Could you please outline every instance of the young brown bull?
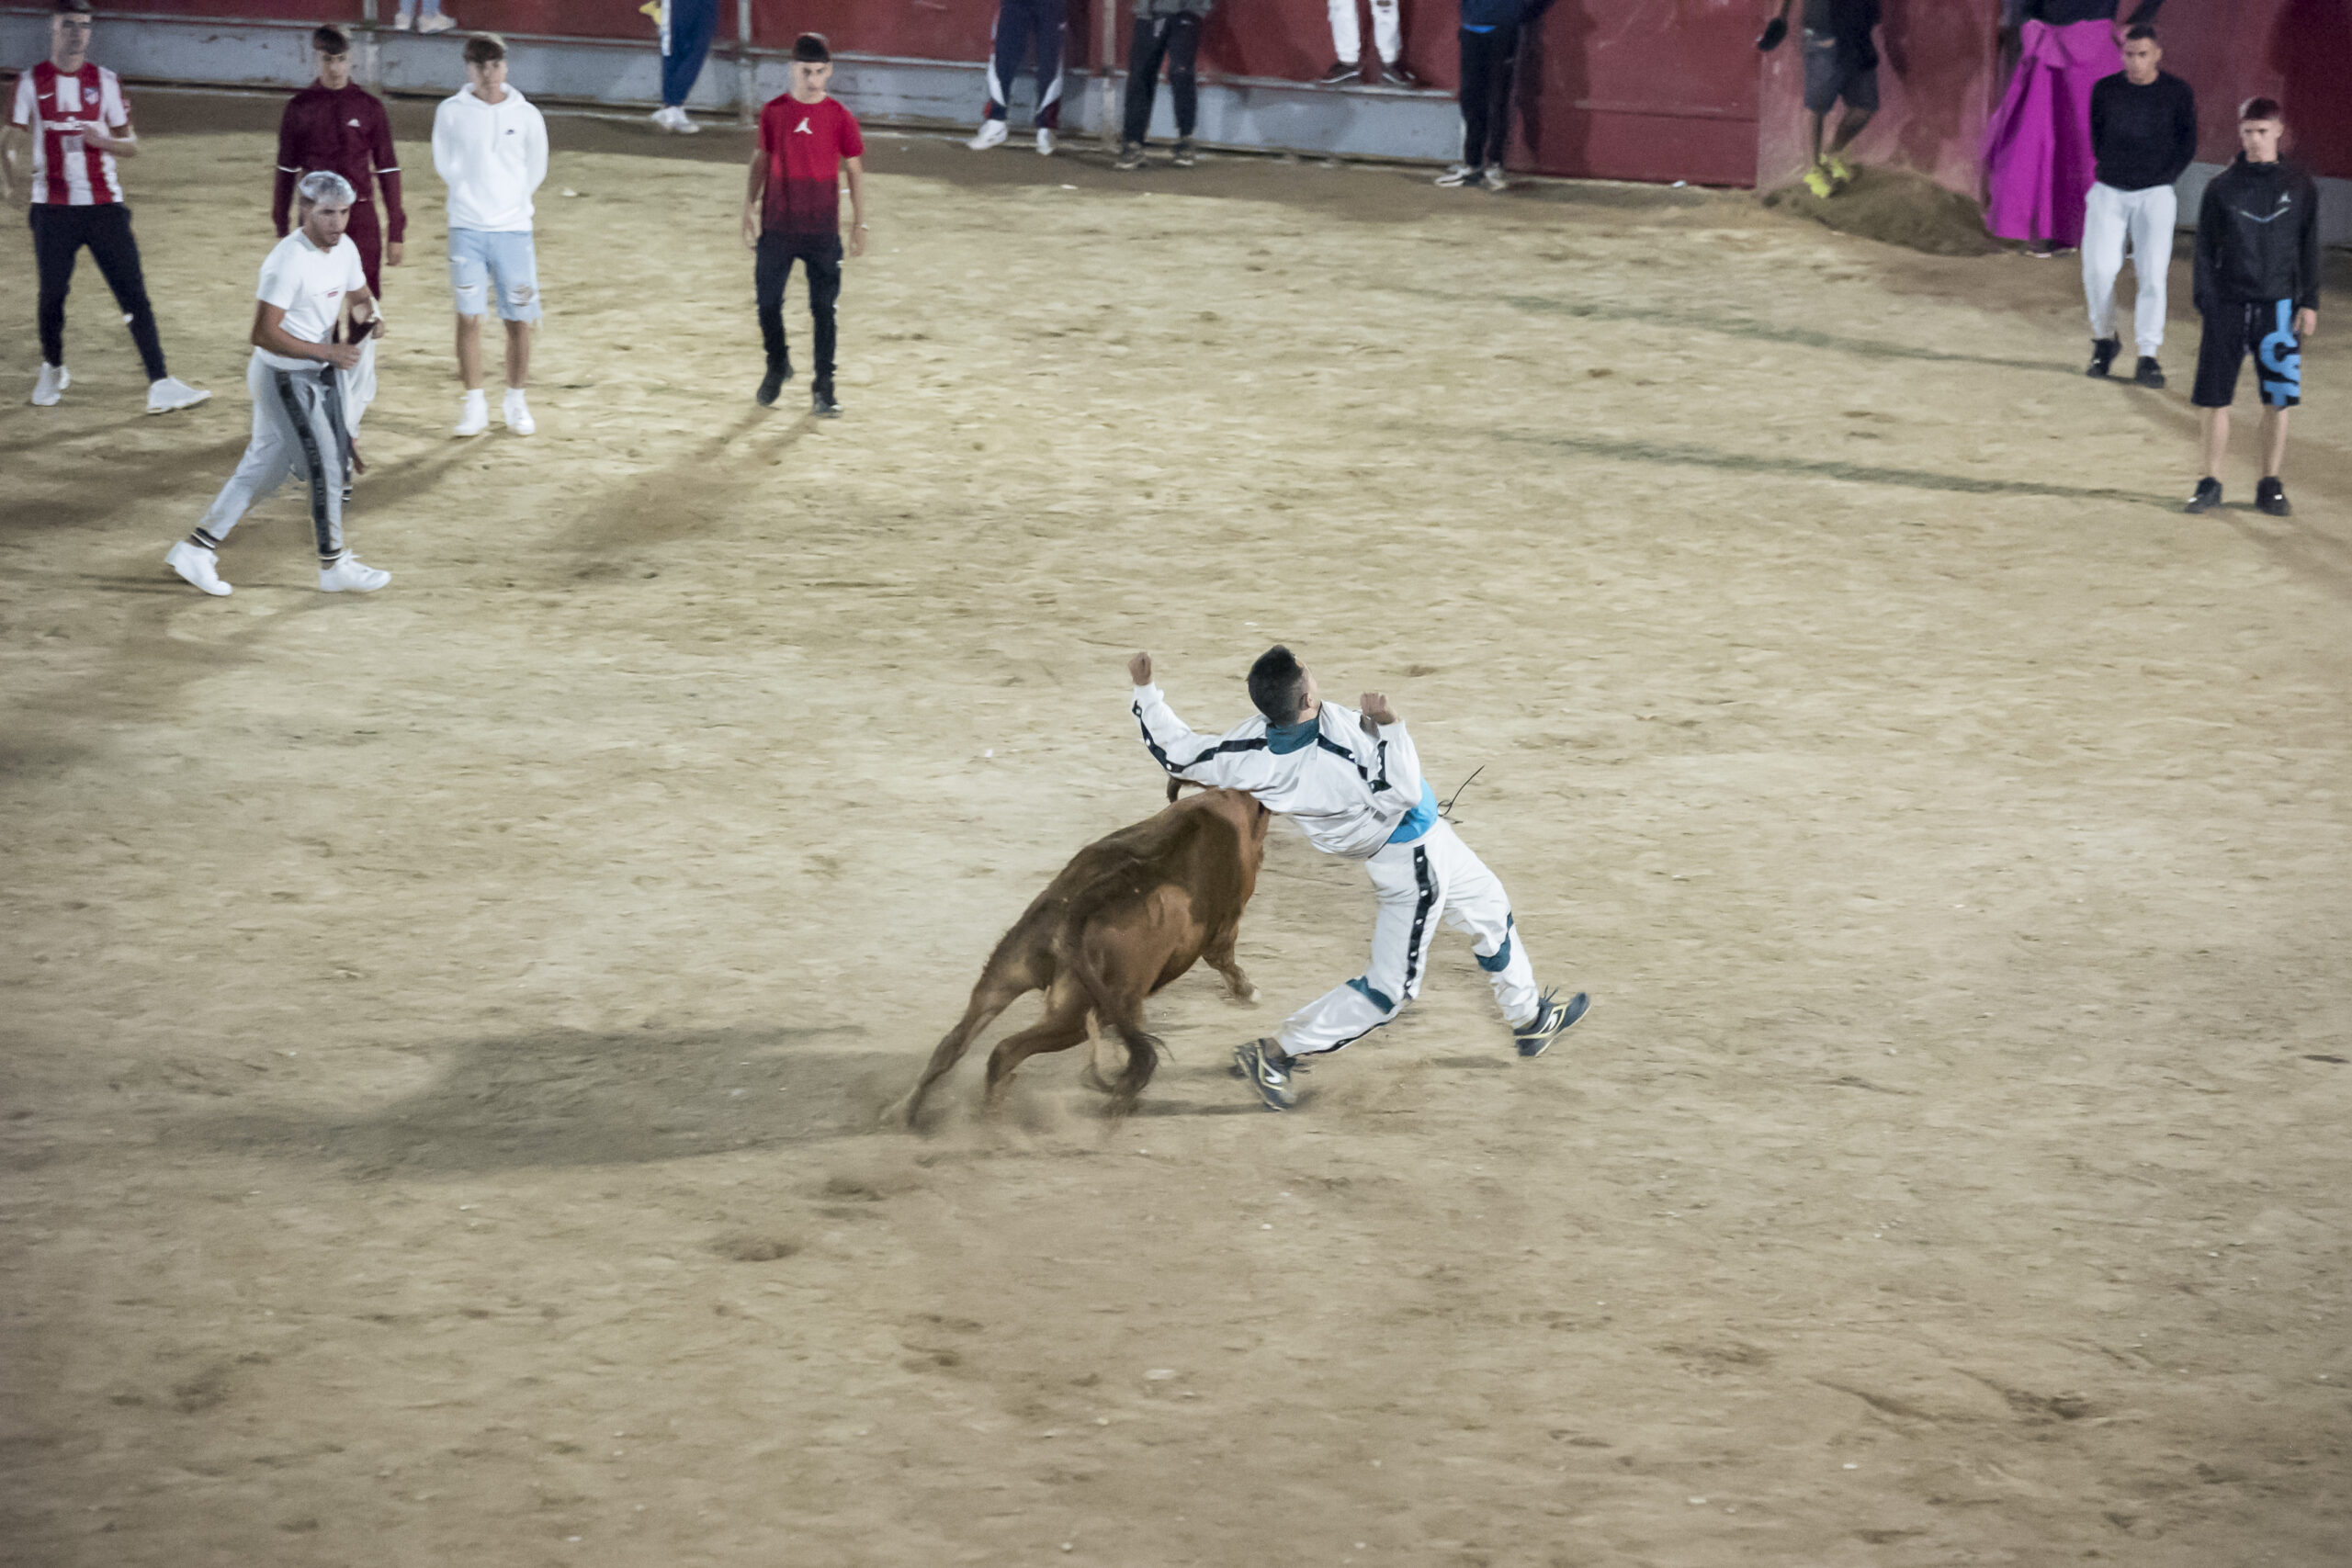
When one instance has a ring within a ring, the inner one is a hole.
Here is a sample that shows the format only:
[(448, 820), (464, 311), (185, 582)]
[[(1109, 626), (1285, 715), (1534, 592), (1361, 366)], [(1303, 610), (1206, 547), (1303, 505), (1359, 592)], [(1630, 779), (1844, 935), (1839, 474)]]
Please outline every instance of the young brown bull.
[(1106, 1034), (1115, 1032), (1126, 1048), (1125, 1069), (1114, 1083), (1088, 1075), (1110, 1093), (1113, 1114), (1128, 1112), (1155, 1071), (1159, 1043), (1142, 1028), (1142, 1002), (1204, 959), (1225, 977), (1235, 998), (1251, 1000), (1256, 993), (1233, 955), (1238, 924), (1262, 863), (1269, 813), (1246, 793), (1217, 788), (1196, 795), (1082, 849), (1001, 939), (985, 966), (962, 1019), (938, 1043), (922, 1076), (893, 1114), (911, 1126), (931, 1087), (953, 1067), (975, 1038), (1014, 1000), (1033, 989), (1046, 993), (1044, 1017), (996, 1044), (987, 1069), (987, 1100), (996, 1104), (1018, 1064), (1034, 1054), (1064, 1050), (1087, 1039), (1090, 1014)]

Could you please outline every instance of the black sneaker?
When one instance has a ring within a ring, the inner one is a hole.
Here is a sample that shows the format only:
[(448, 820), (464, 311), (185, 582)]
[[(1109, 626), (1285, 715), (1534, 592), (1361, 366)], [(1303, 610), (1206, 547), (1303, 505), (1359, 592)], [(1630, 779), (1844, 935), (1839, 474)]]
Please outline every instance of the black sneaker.
[(2162, 389), (2166, 384), (2165, 378), (2158, 361), (2154, 356), (2141, 355), (2137, 361), (2133, 377), (2134, 383), (2140, 387), (2154, 389)]
[(2256, 507), (2266, 514), (2278, 517), (2291, 516), (2292, 510), (2280, 479), (2274, 476), (2263, 478), (2258, 483), (2256, 497)]
[(770, 364), (755, 395), (757, 403), (763, 408), (773, 406), (777, 400), (783, 384), (793, 378), (793, 370), (787, 361), (781, 365)]
[(2199, 479), (2194, 494), (2185, 507), (2185, 511), (2190, 513), (2201, 513), (2220, 506), (2222, 502), (2222, 488), (2218, 479), (2210, 476)]
[(1295, 1103), (1295, 1094), (1291, 1086), (1291, 1059), (1281, 1055), (1275, 1039), (1264, 1038), (1236, 1046), (1234, 1055), (1236, 1073), (1249, 1081), (1267, 1109), (1277, 1111), (1290, 1110)]
[(1193, 167), (1198, 161), (1193, 142), (1191, 138), (1181, 138), (1174, 144), (1170, 161), (1177, 167)]
[(811, 413), (814, 417), (826, 419), (838, 418), (842, 412), (842, 406), (835, 399), (831, 385), (820, 382), (812, 388)]
[(2120, 354), (2120, 343), (2119, 337), (2094, 339), (2092, 357), (2085, 374), (2092, 378), (2102, 378), (2109, 377), (2111, 366)]
[(1428, 84), (1402, 62), (1384, 62), (1382, 68), (1385, 84), (1400, 90), (1416, 91), (1426, 89)]
[(1316, 80), (1315, 85), (1335, 86), (1362, 82), (1363, 76), (1361, 62), (1338, 61)]
[(1524, 1058), (1533, 1058), (1544, 1053), (1558, 1035), (1576, 1023), (1589, 1010), (1589, 993), (1577, 992), (1564, 1003), (1553, 1000), (1555, 991), (1546, 991), (1541, 999), (1535, 1019), (1514, 1031), (1519, 1055)]
[(1139, 143), (1128, 142), (1123, 144), (1114, 166), (1116, 171), (1130, 172), (1143, 168), (1145, 162), (1144, 147)]

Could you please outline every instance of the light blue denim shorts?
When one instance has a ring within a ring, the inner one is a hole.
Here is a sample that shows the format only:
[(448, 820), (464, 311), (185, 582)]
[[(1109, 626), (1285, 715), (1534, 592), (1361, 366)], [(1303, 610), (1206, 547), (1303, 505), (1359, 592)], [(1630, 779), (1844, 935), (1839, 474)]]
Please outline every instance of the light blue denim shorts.
[(458, 315), (479, 317), (488, 313), (491, 292), (494, 286), (500, 317), (511, 321), (537, 321), (541, 314), (533, 233), (526, 231), (491, 231), (452, 228), (447, 235), (451, 281)]

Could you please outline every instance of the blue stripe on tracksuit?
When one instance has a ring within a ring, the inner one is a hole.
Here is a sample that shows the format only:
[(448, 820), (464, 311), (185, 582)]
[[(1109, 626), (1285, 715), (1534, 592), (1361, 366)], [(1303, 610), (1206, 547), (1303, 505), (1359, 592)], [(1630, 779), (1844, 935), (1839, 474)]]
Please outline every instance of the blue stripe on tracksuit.
[(993, 31), (993, 47), (989, 63), (987, 119), (1006, 119), (1011, 82), (1018, 75), (1034, 41), (1037, 86), (1036, 128), (1044, 130), (1057, 130), (1063, 82), (1062, 63), (1066, 24), (1066, 0), (1002, 0)]

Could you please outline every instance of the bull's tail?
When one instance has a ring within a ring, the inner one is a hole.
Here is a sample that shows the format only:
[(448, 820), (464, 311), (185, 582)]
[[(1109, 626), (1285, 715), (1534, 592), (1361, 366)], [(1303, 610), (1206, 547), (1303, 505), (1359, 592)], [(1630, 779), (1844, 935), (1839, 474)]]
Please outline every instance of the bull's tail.
[(1088, 997), (1095, 1018), (1105, 1032), (1116, 1033), (1125, 1048), (1127, 1059), (1124, 1071), (1114, 1079), (1106, 1082), (1090, 1066), (1089, 1074), (1095, 1086), (1110, 1092), (1110, 1112), (1116, 1117), (1129, 1113), (1154, 1075), (1162, 1048), (1160, 1040), (1142, 1029), (1140, 994), (1125, 998), (1117, 995), (1102, 976), (1082, 935), (1057, 954), (1063, 973), (1078, 982)]

